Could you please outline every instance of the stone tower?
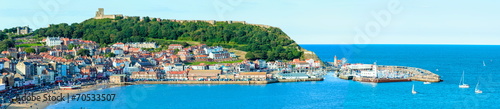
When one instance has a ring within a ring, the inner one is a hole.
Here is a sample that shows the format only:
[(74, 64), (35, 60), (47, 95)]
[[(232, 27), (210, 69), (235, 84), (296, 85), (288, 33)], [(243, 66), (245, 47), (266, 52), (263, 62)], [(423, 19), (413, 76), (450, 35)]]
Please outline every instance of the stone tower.
[(104, 9), (102, 8), (98, 8), (98, 11), (96, 12), (96, 16), (94, 17), (99, 18), (104, 16)]

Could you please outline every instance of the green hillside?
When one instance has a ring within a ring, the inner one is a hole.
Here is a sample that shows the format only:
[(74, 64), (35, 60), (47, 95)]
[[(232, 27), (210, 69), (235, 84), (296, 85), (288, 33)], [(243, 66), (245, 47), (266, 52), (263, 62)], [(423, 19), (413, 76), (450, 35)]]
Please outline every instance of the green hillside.
[(164, 40), (173, 40), (194, 41), (203, 43), (209, 46), (222, 46), (226, 48), (233, 48), (248, 52), (245, 57), (249, 59), (284, 60), (288, 60), (301, 57), (303, 53), (298, 45), (284, 33), (281, 29), (273, 27), (264, 27), (239, 23), (235, 23), (219, 22), (212, 24), (205, 22), (178, 22), (167, 20), (158, 21), (154, 20), (149, 20), (149, 17), (144, 17), (145, 20), (141, 21), (138, 16), (125, 19), (121, 18), (111, 19), (90, 19), (81, 23), (65, 24), (65, 23), (53, 25), (47, 28), (42, 28), (35, 31), (35, 35), (42, 37), (56, 37), (81, 38), (85, 40), (91, 40), (103, 45), (107, 45), (117, 42), (132, 42), (155, 41), (164, 41), (159, 43), (163, 45), (169, 44)]

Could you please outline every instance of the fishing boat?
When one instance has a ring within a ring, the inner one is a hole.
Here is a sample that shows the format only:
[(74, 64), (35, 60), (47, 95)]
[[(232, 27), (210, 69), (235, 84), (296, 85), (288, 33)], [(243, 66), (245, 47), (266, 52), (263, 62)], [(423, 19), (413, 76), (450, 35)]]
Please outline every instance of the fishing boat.
[(469, 88), (469, 85), (467, 84), (465, 84), (464, 79), (464, 71), (463, 73), (459, 84), (459, 88)]
[(414, 90), (414, 84), (412, 87), (412, 94), (416, 94), (419, 93)]
[(482, 93), (482, 91), (478, 89), (479, 81), (478, 82), (475, 88), (475, 93)]
[(432, 84), (429, 82), (425, 82), (422, 84)]

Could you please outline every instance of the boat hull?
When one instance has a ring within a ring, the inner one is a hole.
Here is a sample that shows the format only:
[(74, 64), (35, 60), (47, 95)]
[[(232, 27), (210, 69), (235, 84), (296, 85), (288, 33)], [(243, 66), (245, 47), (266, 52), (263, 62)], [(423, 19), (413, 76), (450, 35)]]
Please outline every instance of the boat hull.
[(467, 85), (459, 85), (459, 88), (469, 88), (471, 86)]

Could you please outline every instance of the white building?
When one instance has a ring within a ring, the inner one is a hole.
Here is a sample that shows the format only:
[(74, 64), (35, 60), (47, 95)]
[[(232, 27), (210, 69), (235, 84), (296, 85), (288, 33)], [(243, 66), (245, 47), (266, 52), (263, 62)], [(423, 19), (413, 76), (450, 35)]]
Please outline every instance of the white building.
[(155, 42), (134, 42), (130, 43), (127, 43), (123, 46), (127, 46), (135, 48), (158, 48), (158, 47)]
[(7, 85), (4, 84), (0, 84), (0, 90), (5, 90), (7, 88), (5, 86)]
[(217, 46), (215, 47), (210, 47), (204, 48), (206, 54), (207, 53), (208, 54), (214, 52), (218, 52), (223, 51), (223, 48), (221, 46)]
[(47, 41), (45, 41), (47, 46), (52, 46), (61, 45), (63, 41), (59, 38), (61, 37), (47, 37), (46, 40)]
[(123, 55), (124, 53), (124, 51), (120, 49), (115, 49), (113, 53), (116, 55)]
[(360, 72), (359, 76), (366, 77), (372, 77), (376, 78), (377, 76), (377, 64), (375, 63), (373, 64), (354, 64), (348, 65), (342, 68), (352, 69), (351, 70), (359, 71)]
[(112, 47), (123, 48), (124, 48), (125, 44), (120, 42), (118, 43), (116, 43), (112, 45)]

